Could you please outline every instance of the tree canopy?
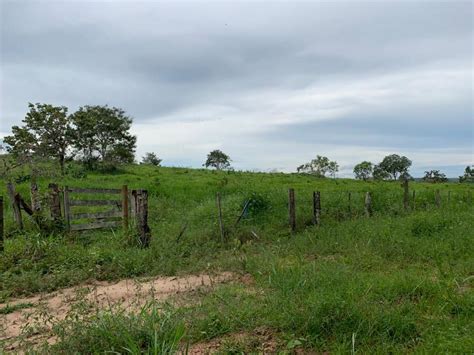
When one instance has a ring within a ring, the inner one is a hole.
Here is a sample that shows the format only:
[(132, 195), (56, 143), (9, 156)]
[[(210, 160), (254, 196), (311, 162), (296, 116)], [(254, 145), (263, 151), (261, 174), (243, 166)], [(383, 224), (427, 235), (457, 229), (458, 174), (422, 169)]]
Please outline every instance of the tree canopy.
[(339, 166), (336, 161), (330, 161), (328, 157), (317, 155), (316, 158), (307, 163), (300, 165), (297, 169), (297, 173), (305, 173), (312, 174), (318, 177), (325, 177), (327, 173), (334, 178), (339, 168)]
[(355, 166), (353, 170), (356, 179), (362, 180), (366, 181), (372, 178), (374, 168), (372, 163), (368, 161), (363, 161)]
[(375, 179), (388, 179), (397, 180), (401, 176), (405, 178), (410, 178), (412, 177), (408, 174), (408, 170), (412, 163), (408, 158), (404, 156), (400, 156), (396, 154), (392, 154), (385, 157), (379, 164), (375, 166), (373, 174)]
[(155, 153), (151, 152), (147, 152), (142, 158), (142, 160), (141, 164), (157, 166), (160, 166), (162, 159), (158, 158), (158, 157)]
[(206, 168), (209, 167), (213, 167), (217, 170), (221, 170), (230, 168), (230, 162), (231, 160), (229, 156), (221, 151), (222, 150), (212, 150), (207, 156), (206, 162), (203, 164)]
[(12, 126), (12, 135), (5, 137), (4, 141), (7, 145), (7, 149), (16, 159), (23, 160), (29, 160), (35, 158), (56, 158), (60, 165), (61, 171), (64, 172), (64, 167), (67, 151), (70, 145), (72, 128), (70, 118), (67, 114), (67, 108), (63, 106), (54, 106), (49, 104), (29, 103), (28, 106), (29, 110), (22, 122), (25, 124), (21, 127), (17, 126)]

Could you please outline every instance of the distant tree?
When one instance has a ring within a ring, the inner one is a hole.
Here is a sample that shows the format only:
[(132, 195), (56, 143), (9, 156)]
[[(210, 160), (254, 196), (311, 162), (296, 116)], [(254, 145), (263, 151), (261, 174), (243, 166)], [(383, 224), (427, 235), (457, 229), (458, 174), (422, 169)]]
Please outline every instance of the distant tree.
[(334, 161), (330, 161), (329, 158), (323, 156), (317, 155), (315, 159), (312, 160), (308, 163), (300, 165), (297, 169), (297, 173), (305, 173), (312, 174), (318, 177), (325, 177), (327, 173), (334, 177), (339, 168), (338, 164)]
[(330, 161), (328, 167), (328, 172), (331, 177), (334, 178), (336, 177), (336, 174), (339, 170), (339, 166), (336, 161)]
[(213, 150), (207, 155), (207, 159), (203, 166), (208, 167), (213, 167), (217, 169), (215, 170), (221, 170), (225, 169), (230, 168), (230, 162), (231, 160), (229, 156), (221, 151), (222, 150)]
[(23, 120), (24, 126), (21, 127), (17, 126), (12, 126), (12, 135), (5, 137), (4, 141), (7, 145), (7, 151), (19, 160), (30, 160), (34, 158), (52, 158), (58, 160), (62, 174), (64, 172), (64, 168), (67, 152), (70, 146), (72, 129), (70, 119), (67, 115), (67, 108), (63, 106), (55, 106), (48, 104), (28, 103), (29, 111)]
[(133, 119), (126, 115), (124, 110), (114, 107), (110, 107), (106, 106), (84, 106), (71, 115), (71, 119), (75, 126), (73, 145), (78, 152), (82, 160), (89, 166), (96, 160), (112, 163), (130, 163), (134, 161), (134, 156), (136, 145), (136, 137), (129, 133)]
[(467, 182), (474, 183), (474, 165), (470, 166), (468, 166), (465, 168), (464, 175), (459, 177), (459, 182)]
[(408, 174), (408, 170), (412, 163), (408, 158), (404, 156), (400, 156), (396, 154), (392, 154), (385, 157), (374, 169), (374, 178), (377, 176), (378, 179), (385, 179), (390, 178), (393, 180), (397, 180), (401, 174)]
[(156, 166), (160, 166), (162, 159), (159, 159), (155, 153), (151, 152), (147, 152), (143, 158), (142, 156), (142, 160), (141, 164), (151, 165)]
[(448, 181), (448, 180), (445, 174), (440, 172), (439, 170), (432, 170), (428, 171), (425, 171), (424, 175), (422, 179), (426, 182), (435, 183), (445, 182)]
[(363, 161), (355, 166), (353, 171), (356, 179), (367, 181), (368, 180), (372, 177), (374, 170), (373, 164), (372, 163), (367, 161)]

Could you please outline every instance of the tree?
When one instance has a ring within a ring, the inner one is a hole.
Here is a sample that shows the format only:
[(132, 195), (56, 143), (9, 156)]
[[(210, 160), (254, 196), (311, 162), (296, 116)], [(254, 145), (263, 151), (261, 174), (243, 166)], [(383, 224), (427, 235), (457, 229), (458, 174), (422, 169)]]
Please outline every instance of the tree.
[(367, 161), (363, 161), (355, 166), (353, 170), (356, 179), (367, 181), (368, 180), (372, 177), (374, 170), (373, 164), (371, 162)]
[(448, 180), (445, 174), (440, 172), (439, 170), (432, 170), (428, 171), (425, 171), (423, 179), (423, 181), (433, 183), (437, 183), (444, 182), (448, 181)]
[(397, 180), (400, 175), (407, 174), (408, 170), (412, 163), (408, 158), (404, 156), (400, 156), (396, 154), (392, 154), (385, 157), (374, 169), (374, 176), (377, 169), (377, 175), (380, 177), (384, 176), (384, 179), (389, 177), (393, 180)]
[(160, 166), (162, 159), (159, 159), (155, 153), (151, 152), (147, 152), (143, 158), (142, 156), (142, 160), (141, 164), (151, 165), (156, 166)]
[(53, 158), (58, 160), (62, 173), (64, 173), (64, 167), (67, 151), (70, 146), (72, 129), (70, 119), (67, 115), (67, 108), (63, 106), (54, 106), (49, 104), (29, 103), (28, 106), (30, 110), (22, 121), (25, 125), (21, 127), (15, 126), (12, 127), (12, 135), (4, 138), (4, 142), (8, 145), (7, 150), (16, 158), (22, 160), (30, 160), (34, 158)]
[(330, 161), (329, 158), (323, 156), (317, 155), (317, 157), (308, 163), (301, 165), (297, 168), (297, 173), (305, 173), (312, 174), (318, 177), (325, 177), (327, 173), (334, 177), (339, 168), (338, 164), (334, 161)]
[(339, 165), (334, 161), (330, 161), (328, 167), (328, 172), (331, 177), (335, 178), (336, 174), (339, 170)]
[(104, 162), (121, 163), (130, 163), (134, 161), (134, 156), (136, 145), (136, 137), (129, 133), (133, 119), (126, 115), (124, 110), (114, 107), (110, 107), (106, 106), (87, 106), (81, 107), (78, 111), (71, 115), (71, 119), (75, 126), (74, 139), (73, 143), (75, 148), (81, 155), (81, 159), (90, 166), (94, 160), (99, 160)]
[(467, 166), (465, 169), (464, 174), (463, 176), (459, 176), (459, 182), (469, 182), (473, 183), (474, 181), (474, 164), (471, 168), (471, 166)]
[(390, 178), (390, 174), (384, 170), (378, 165), (375, 165), (373, 169), (373, 176), (374, 180), (385, 180)]
[(207, 168), (208, 167), (213, 167), (217, 169), (215, 170), (220, 170), (229, 168), (230, 166), (230, 162), (231, 160), (229, 156), (224, 153), (220, 150), (213, 150), (207, 155), (207, 159), (206, 161), (203, 165)]

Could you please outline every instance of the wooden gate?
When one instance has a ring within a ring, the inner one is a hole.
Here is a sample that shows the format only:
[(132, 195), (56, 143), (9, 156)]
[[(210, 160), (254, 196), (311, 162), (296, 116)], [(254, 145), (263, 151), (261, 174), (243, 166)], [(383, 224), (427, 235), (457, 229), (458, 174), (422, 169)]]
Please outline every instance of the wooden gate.
[[(104, 228), (114, 228), (123, 225), (126, 232), (128, 230), (129, 208), (130, 204), (129, 201), (130, 197), (128, 192), (128, 188), (125, 184), (121, 189), (91, 188), (77, 188), (65, 186), (63, 191), (64, 207), (64, 218), (67, 229), (73, 231), (77, 231)], [(84, 194), (101, 194), (112, 195), (114, 199), (86, 199), (72, 198), (76, 193), (78, 196), (84, 196)], [(89, 207), (101, 208), (101, 211), (84, 211)], [(79, 207), (81, 211), (74, 211), (75, 207)], [(110, 207), (109, 209), (103, 210), (104, 207)], [(75, 221), (80, 223), (72, 223)], [(81, 223), (80, 221), (86, 221)]]

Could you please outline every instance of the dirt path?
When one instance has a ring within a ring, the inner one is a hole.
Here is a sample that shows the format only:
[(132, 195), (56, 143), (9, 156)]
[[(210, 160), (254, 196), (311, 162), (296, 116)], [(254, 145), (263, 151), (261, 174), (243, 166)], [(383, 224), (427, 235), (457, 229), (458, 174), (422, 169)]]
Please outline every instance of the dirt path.
[[(200, 289), (212, 288), (216, 284), (230, 281), (238, 278), (233, 273), (225, 272), (213, 276), (205, 274), (180, 277), (162, 277), (144, 280), (130, 279), (122, 280), (116, 283), (100, 282), (64, 289), (48, 294), (14, 300), (0, 305), (0, 309), (12, 308), (22, 308), (0, 316), (0, 341), (5, 341), (8, 345), (5, 350), (14, 350), (18, 344), (17, 339), (20, 335), (33, 338), (38, 337), (49, 342), (54, 342), (54, 339), (45, 335), (50, 331), (52, 324), (65, 319), (74, 306), (83, 303), (88, 304), (91, 308), (102, 309), (112, 306), (131, 310), (138, 309), (146, 303), (152, 300), (164, 300), (180, 293), (189, 292)], [(30, 334), (24, 330), (28, 329)]]

